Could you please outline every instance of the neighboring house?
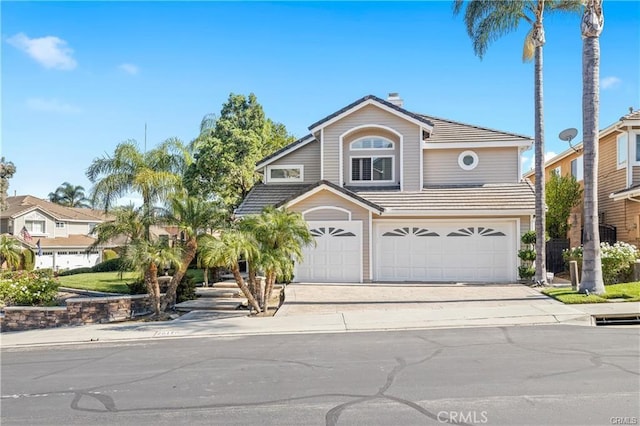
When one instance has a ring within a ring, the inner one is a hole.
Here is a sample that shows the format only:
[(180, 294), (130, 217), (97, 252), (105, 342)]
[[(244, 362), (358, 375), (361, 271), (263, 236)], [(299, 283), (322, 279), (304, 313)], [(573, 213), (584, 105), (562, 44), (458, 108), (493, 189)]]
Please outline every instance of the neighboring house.
[(6, 233), (16, 236), (24, 246), (28, 247), (36, 253), (36, 269), (51, 268), (58, 270), (92, 266), (101, 261), (101, 251), (96, 249), (88, 251), (89, 247), (95, 240), (90, 234), (94, 227), (106, 219), (102, 212), (90, 209), (66, 207), (28, 195), (7, 197), (8, 209), (0, 213), (0, 233)]
[[(640, 243), (640, 110), (630, 112), (611, 125), (600, 131), (598, 144), (599, 152), (598, 174), (597, 178), (598, 190), (598, 214), (600, 225), (606, 225), (603, 230), (614, 226), (617, 240), (637, 245)], [(562, 175), (573, 175), (581, 183), (584, 176), (583, 147), (580, 143), (545, 162), (545, 175), (548, 180), (553, 172)], [(570, 219), (571, 229), (568, 236), (571, 246), (581, 245), (581, 238), (583, 207), (582, 202), (574, 211)], [(534, 170), (523, 176), (535, 182)]]
[(263, 183), (256, 185), (237, 209), (235, 215), (242, 216), (258, 213), (269, 204), (303, 213), (317, 244), (304, 250), (304, 261), (296, 266), (295, 280), (303, 282), (359, 282), (408, 281), (513, 282), (517, 280), (518, 252), (521, 234), (531, 229), (535, 198), (531, 184), (521, 180), (520, 159), (522, 151), (531, 148), (533, 141), (528, 137), (406, 111), (396, 93), (384, 100), (370, 94), (311, 125), (309, 134), (260, 161), (256, 169), (263, 174)]

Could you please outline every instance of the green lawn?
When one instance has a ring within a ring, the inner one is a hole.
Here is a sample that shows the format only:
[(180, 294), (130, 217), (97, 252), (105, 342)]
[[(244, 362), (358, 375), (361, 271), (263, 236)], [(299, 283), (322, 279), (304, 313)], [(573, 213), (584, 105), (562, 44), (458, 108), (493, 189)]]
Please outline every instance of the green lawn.
[(58, 277), (61, 286), (71, 288), (96, 291), (128, 294), (129, 292), (126, 283), (131, 283), (137, 279), (139, 273), (131, 272), (126, 272), (122, 274), (122, 280), (119, 272), (102, 272), (98, 273), (89, 273), (64, 276)]
[[(102, 272), (100, 273), (88, 273), (57, 277), (59, 278), (60, 286), (78, 289), (116, 293), (123, 293), (128, 294), (129, 290), (126, 284), (134, 282), (139, 276), (137, 272), (124, 272), (121, 280), (119, 272)], [(190, 270), (186, 274), (193, 276), (196, 284), (203, 281), (203, 270)]]
[(611, 299), (624, 299), (625, 302), (631, 302), (640, 301), (640, 282), (627, 283), (607, 285), (605, 294), (601, 295), (586, 295), (570, 289), (571, 288), (550, 288), (542, 290), (543, 293), (560, 301), (566, 304), (601, 303), (611, 302)]

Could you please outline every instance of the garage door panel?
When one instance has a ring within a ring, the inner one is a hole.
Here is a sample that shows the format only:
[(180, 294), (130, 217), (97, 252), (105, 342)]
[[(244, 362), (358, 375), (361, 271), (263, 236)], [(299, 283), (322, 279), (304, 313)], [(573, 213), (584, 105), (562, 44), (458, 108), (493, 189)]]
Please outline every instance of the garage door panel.
[(317, 245), (303, 248), (303, 261), (296, 266), (295, 277), (297, 281), (306, 282), (360, 282), (362, 267), (362, 221), (309, 221), (307, 223)]
[(405, 281), (507, 281), (515, 279), (516, 251), (516, 233), (517, 227), (515, 221), (506, 221), (498, 222), (474, 220), (462, 221), (418, 221), (411, 223), (376, 223), (374, 236), (376, 281)]

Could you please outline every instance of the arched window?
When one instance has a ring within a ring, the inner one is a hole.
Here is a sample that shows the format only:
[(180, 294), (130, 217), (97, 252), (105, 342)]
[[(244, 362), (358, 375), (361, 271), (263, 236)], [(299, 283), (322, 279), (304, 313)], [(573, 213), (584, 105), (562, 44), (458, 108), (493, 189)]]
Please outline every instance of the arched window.
[(365, 137), (356, 140), (350, 144), (350, 150), (368, 150), (372, 149), (389, 150), (394, 150), (394, 143), (386, 138), (378, 137)]

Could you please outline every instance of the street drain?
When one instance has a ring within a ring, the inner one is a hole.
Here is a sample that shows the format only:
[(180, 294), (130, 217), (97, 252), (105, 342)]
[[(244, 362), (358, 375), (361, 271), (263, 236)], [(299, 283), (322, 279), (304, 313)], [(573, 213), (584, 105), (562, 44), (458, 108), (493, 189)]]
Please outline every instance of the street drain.
[(622, 325), (640, 325), (640, 314), (635, 315), (605, 315), (593, 316), (594, 321), (596, 326)]

